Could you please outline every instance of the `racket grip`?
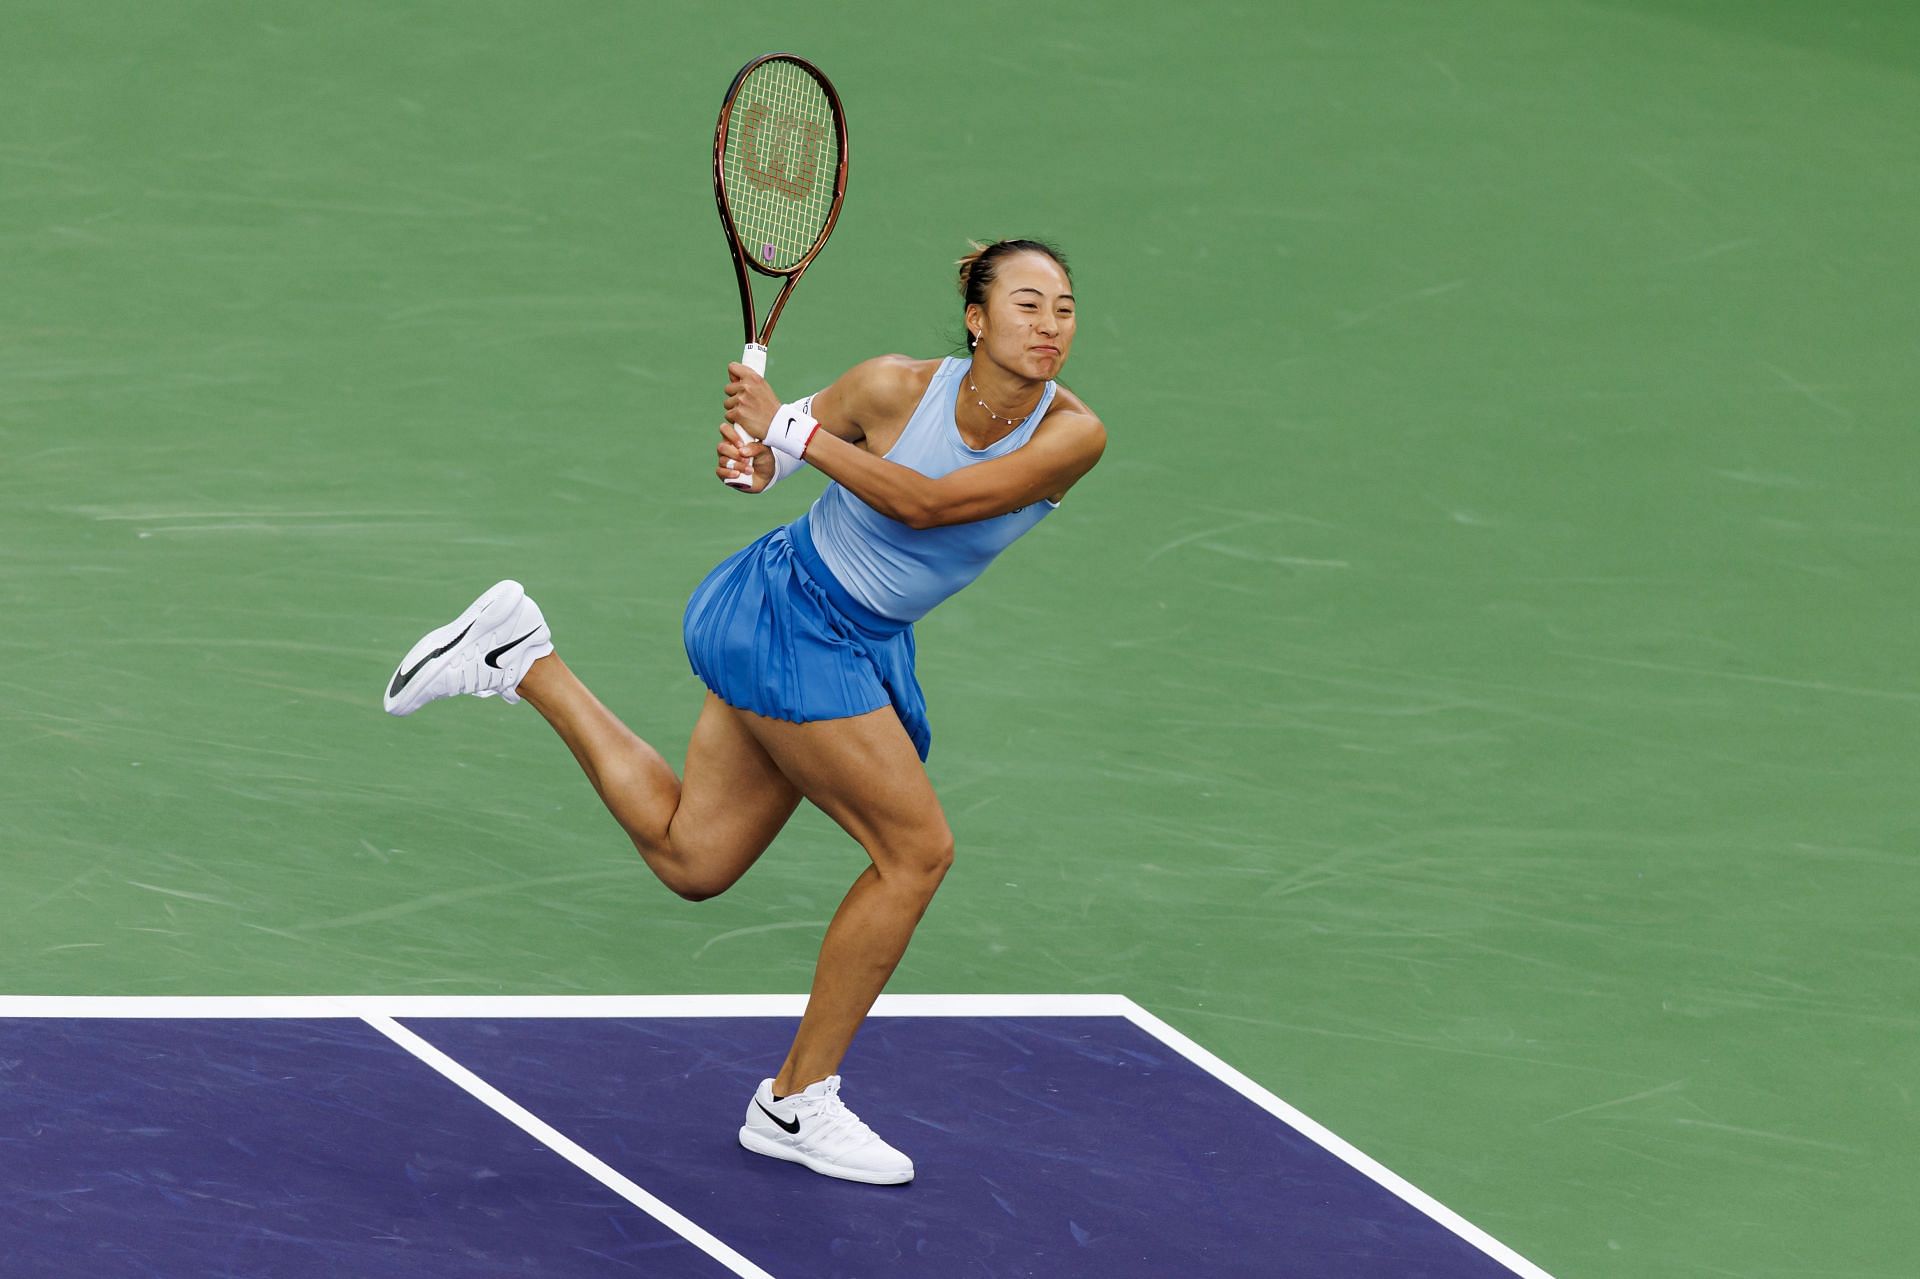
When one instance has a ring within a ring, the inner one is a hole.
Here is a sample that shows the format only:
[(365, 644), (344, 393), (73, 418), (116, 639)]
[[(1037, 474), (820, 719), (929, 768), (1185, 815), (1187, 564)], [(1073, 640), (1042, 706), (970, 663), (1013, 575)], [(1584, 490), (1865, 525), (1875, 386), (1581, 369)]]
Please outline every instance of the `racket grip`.
[[(753, 481), (752, 473), (750, 469), (744, 474), (727, 478), (723, 482), (731, 486), (744, 489), (750, 489)], [(742, 427), (737, 424), (732, 424), (732, 429), (738, 441), (742, 444), (751, 444), (755, 442), (749, 433)]]
[[(740, 362), (752, 369), (756, 374), (764, 376), (767, 362), (767, 347), (759, 343), (747, 343), (744, 348)], [(751, 489), (752, 477), (750, 472), (742, 476), (726, 479), (724, 483), (738, 488)], [(754, 442), (749, 433), (737, 424), (732, 429), (741, 444), (749, 444)]]

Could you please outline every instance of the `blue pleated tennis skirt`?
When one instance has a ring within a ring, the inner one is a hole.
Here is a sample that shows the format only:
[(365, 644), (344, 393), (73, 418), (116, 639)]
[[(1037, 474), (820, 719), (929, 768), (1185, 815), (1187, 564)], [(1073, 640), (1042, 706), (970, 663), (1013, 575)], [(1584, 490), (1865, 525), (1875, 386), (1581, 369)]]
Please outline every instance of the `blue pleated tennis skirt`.
[(768, 717), (800, 723), (849, 717), (892, 706), (923, 761), (928, 757), (931, 736), (924, 698), (914, 670), (915, 644), (911, 625), (881, 616), (853, 599), (821, 560), (811, 538), (806, 515), (792, 525), (776, 528), (718, 565), (693, 592), (684, 616), (683, 637), (692, 668), (710, 690), (730, 705)]

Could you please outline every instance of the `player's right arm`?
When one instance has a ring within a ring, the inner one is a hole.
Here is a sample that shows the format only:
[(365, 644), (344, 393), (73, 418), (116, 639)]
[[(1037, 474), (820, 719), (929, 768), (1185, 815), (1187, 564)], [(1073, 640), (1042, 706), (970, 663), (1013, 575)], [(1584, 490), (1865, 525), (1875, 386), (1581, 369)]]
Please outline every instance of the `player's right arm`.
[[(857, 364), (812, 397), (810, 414), (819, 421), (821, 430), (879, 457), (889, 449), (923, 394), (937, 361), (924, 361), (901, 355), (883, 355)], [(731, 423), (721, 424), (716, 475), (723, 480), (731, 477), (734, 465), (756, 476), (749, 492), (762, 492), (770, 479), (772, 467), (767, 447), (756, 438), (751, 443), (739, 440)], [(725, 403), (730, 421), (749, 414), (753, 419), (770, 416), (780, 403), (777, 392), (742, 365), (730, 363), (728, 392)]]
[(812, 398), (811, 413), (823, 429), (848, 442), (870, 448), (877, 437), (891, 442), (916, 406), (928, 383), (928, 362), (897, 354), (876, 357), (857, 364)]
[[(887, 355), (857, 366), (813, 398), (810, 409), (784, 405), (761, 377), (742, 364), (730, 365), (726, 404), (728, 421), (745, 429), (761, 447), (753, 453), (756, 492), (772, 459), (759, 457), (777, 416), (788, 457), (804, 451), (806, 460), (879, 513), (916, 529), (986, 520), (1048, 498), (1056, 500), (1095, 465), (1106, 447), (1105, 427), (1076, 400), (1049, 413), (1026, 444), (1005, 455), (934, 478), (885, 458), (927, 385), (932, 363)], [(809, 432), (803, 440), (791, 433)]]

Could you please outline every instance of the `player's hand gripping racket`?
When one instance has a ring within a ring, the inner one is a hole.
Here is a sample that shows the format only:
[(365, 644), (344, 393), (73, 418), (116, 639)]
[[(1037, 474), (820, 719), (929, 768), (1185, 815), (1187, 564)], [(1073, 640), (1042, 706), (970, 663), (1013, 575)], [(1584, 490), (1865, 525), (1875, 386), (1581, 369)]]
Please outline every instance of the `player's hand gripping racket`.
[[(848, 157), (844, 114), (836, 90), (815, 66), (791, 54), (775, 52), (753, 59), (737, 73), (723, 101), (715, 136), (713, 166), (716, 201), (734, 258), (745, 327), (745, 348), (740, 361), (762, 375), (765, 371), (768, 343), (781, 312), (805, 270), (824, 245), (839, 215), (847, 181)], [(757, 328), (750, 271), (784, 280), (777, 297)], [(750, 472), (726, 483), (750, 489)], [(752, 438), (738, 426), (734, 428), (744, 444)]]

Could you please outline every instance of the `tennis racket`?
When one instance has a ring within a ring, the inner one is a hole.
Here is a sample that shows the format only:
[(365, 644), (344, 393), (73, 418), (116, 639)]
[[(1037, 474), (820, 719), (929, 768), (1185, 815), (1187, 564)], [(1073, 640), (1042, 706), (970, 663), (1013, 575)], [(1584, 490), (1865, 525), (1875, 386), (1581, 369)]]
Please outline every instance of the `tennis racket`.
[[(734, 260), (745, 329), (745, 347), (740, 361), (764, 376), (771, 333), (796, 285), (833, 230), (844, 199), (849, 165), (844, 112), (832, 83), (812, 64), (789, 53), (770, 53), (753, 59), (736, 74), (723, 100), (714, 140), (713, 169), (716, 202)], [(753, 273), (783, 280), (778, 295), (757, 328)], [(751, 474), (726, 482), (750, 488)], [(743, 443), (751, 438), (736, 426)]]

